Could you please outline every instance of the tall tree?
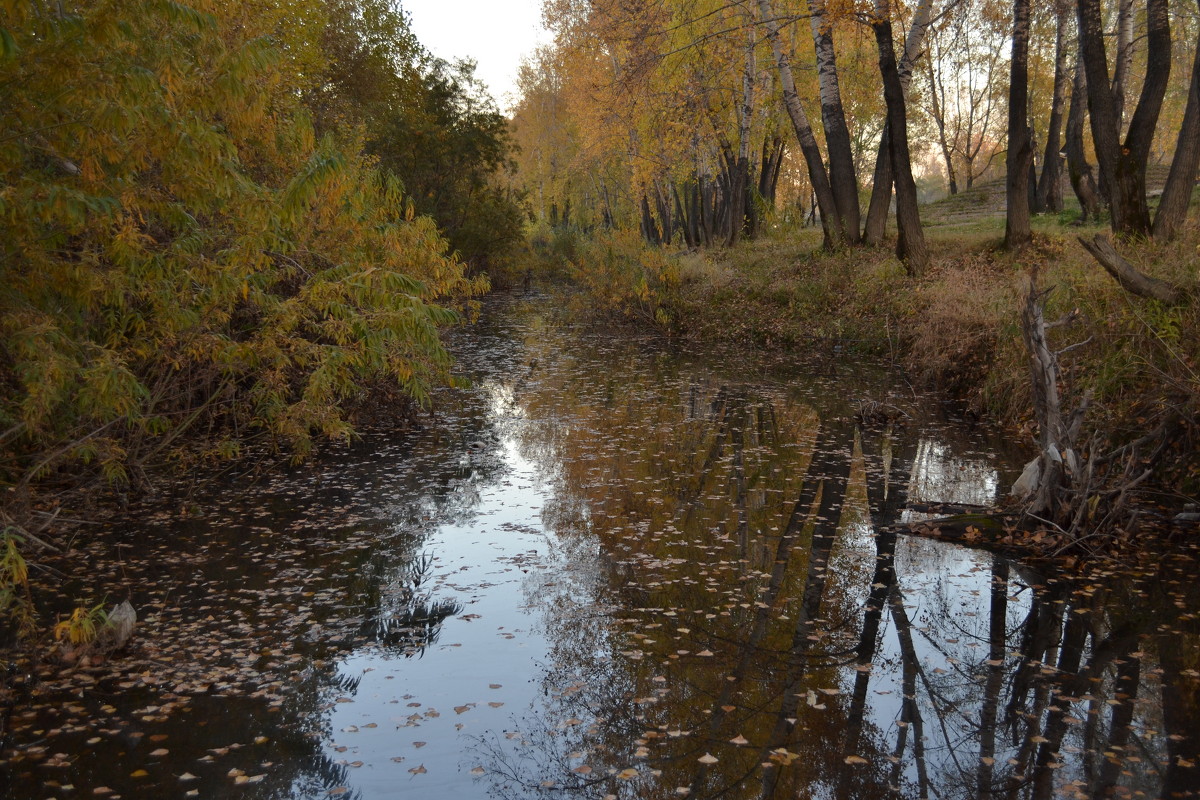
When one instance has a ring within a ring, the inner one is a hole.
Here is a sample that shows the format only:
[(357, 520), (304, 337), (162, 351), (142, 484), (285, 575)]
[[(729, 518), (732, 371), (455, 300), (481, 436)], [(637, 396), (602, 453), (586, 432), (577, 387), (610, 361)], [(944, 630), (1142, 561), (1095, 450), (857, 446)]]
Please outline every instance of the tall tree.
[(1171, 68), (1171, 45), (1168, 0), (1147, 0), (1147, 62), (1143, 87), (1124, 142), (1120, 142), (1120, 117), (1110, 83), (1101, 14), (1100, 0), (1078, 0), (1080, 49), (1086, 72), (1088, 102), (1094, 146), (1099, 164), (1101, 185), (1107, 188), (1114, 232), (1123, 235), (1149, 235), (1150, 220), (1145, 191), (1145, 170)]
[(1200, 163), (1200, 40), (1196, 48), (1184, 116), (1167, 180), (1154, 221), (1153, 238), (1162, 241), (1173, 239), (1185, 219)]
[[(872, 189), (864, 228), (863, 239), (868, 245), (877, 246), (883, 242), (886, 231), (887, 216), (891, 201), (894, 182), (891, 153), (891, 138), (888, 126), (885, 122), (877, 150)], [(898, 69), (903, 92), (907, 94), (914, 65), (922, 53), (927, 32), (931, 23), (932, 0), (919, 0), (906, 38), (904, 54)]]
[(860, 215), (857, 177), (855, 171), (852, 147), (839, 85), (832, 21), (826, 10), (825, 0), (809, 0), (810, 18), (815, 50), (822, 116), (828, 154), (829, 175), (837, 208), (847, 240), (853, 245), (859, 242)]
[(785, 50), (780, 31), (780, 22), (772, 7), (771, 0), (757, 0), (760, 18), (767, 31), (767, 36), (771, 45), (782, 87), (784, 104), (792, 124), (808, 169), (809, 177), (820, 212), (822, 228), (826, 247), (836, 247), (848, 240), (817, 141), (799, 98), (789, 56)]
[(929, 255), (920, 221), (917, 193), (912, 171), (908, 138), (906, 100), (894, 49), (890, 5), (889, 0), (875, 0), (871, 26), (874, 32), (879, 52), (879, 62), (887, 108), (887, 121), (890, 140), (889, 145), (896, 197), (896, 211), (898, 231), (897, 254), (904, 262), (909, 275), (922, 276), (929, 263)]
[(1032, 141), (1028, 124), (1028, 63), (1030, 28), (1030, 0), (1013, 0), (1013, 24), (1009, 95), (1008, 136), (1006, 163), (1006, 221), (1004, 247), (1015, 252), (1023, 249), (1031, 240), (1029, 189), (1029, 168), (1033, 158)]
[(1066, 104), (1069, 78), (1068, 68), (1069, 54), (1069, 32), (1071, 12), (1070, 4), (1065, 0), (1059, 0), (1055, 4), (1056, 25), (1054, 75), (1050, 115), (1048, 124), (1042, 170), (1037, 187), (1037, 208), (1057, 213), (1062, 210), (1061, 168), (1062, 160), (1060, 152), (1062, 141), (1063, 109)]
[(1081, 207), (1081, 222), (1086, 222), (1089, 217), (1099, 222), (1101, 206), (1100, 196), (1092, 165), (1088, 162), (1085, 147), (1084, 132), (1087, 109), (1087, 78), (1081, 59), (1075, 66), (1069, 112), (1065, 132), (1065, 148), (1069, 181)]

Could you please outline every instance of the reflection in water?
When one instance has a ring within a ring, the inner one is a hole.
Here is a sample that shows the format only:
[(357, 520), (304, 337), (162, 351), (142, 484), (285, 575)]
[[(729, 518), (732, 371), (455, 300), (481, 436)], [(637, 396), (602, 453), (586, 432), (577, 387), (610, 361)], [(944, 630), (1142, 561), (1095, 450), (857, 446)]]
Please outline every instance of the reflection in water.
[(998, 475), (994, 466), (979, 458), (967, 458), (955, 455), (946, 443), (931, 439), (923, 438), (918, 441), (916, 454), (913, 459), (909, 496), (912, 501), (987, 506), (996, 500)]
[[(929, 419), (904, 428), (862, 429), (851, 422), (856, 397), (879, 393), (880, 380), (857, 368), (831, 380), (770, 369), (739, 357), (729, 369), (643, 341), (593, 336), (551, 325), (528, 309), (499, 315), (458, 348), (475, 389), (439, 397), (439, 424), (413, 440), (370, 439), (339, 463), (205, 502), (206, 515), (191, 533), (178, 521), (149, 526), (124, 568), (147, 583), (138, 606), (160, 608), (159, 638), (182, 618), (213, 619), (187, 628), (196, 674), (151, 686), (133, 675), (178, 658), (174, 649), (151, 654), (86, 698), (95, 724), (73, 729), (62, 696), (47, 695), (8, 751), (12, 799), (38, 796), (66, 782), (88, 791), (106, 785), (126, 797), (207, 796), (286, 797), (533, 797), (646, 798), (1194, 796), (1197, 792), (1199, 615), (1180, 575), (1101, 576), (1077, 585), (980, 552), (881, 532), (914, 502), (990, 503), (1003, 467), (985, 442)], [(169, 743), (170, 755), (145, 761), (153, 747), (127, 738), (138, 726)], [(38, 747), (78, 754), (54, 773), (39, 764)], [(200, 682), (220, 661), (243, 677)]]

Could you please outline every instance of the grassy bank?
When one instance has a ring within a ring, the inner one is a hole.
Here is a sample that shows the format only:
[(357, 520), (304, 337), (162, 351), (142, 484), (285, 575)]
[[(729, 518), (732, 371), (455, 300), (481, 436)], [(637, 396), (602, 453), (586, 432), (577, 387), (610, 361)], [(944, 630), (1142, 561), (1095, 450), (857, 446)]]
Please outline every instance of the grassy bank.
[[(1073, 212), (1036, 218), (1034, 245), (1017, 257), (999, 250), (1005, 220), (988, 197), (996, 189), (986, 186), (923, 209), (934, 262), (924, 278), (912, 280), (890, 250), (860, 248), (825, 254), (817, 230), (777, 230), (733, 248), (699, 252), (667, 252), (643, 248), (632, 235), (552, 238), (543, 252), (586, 289), (595, 305), (652, 322), (673, 335), (700, 340), (726, 340), (823, 356), (852, 351), (886, 358), (905, 371), (909, 381), (940, 390), (1032, 439), (1032, 397), (1019, 317), (1032, 271), (1036, 270), (1040, 287), (1051, 289), (1045, 314), (1050, 321), (1078, 309), (1074, 323), (1051, 331), (1051, 344), (1062, 353), (1064, 405), (1070, 409), (1089, 395), (1086, 430), (1112, 448), (1169, 428), (1170, 451), (1155, 453), (1158, 484), (1177, 501), (1200, 492), (1200, 462), (1196, 447), (1200, 389), (1200, 309), (1193, 294), (1173, 307), (1127, 294), (1083, 249), (1075, 238), (1105, 232), (1107, 227), (1075, 226)], [(1200, 232), (1193, 229), (1172, 245), (1141, 244), (1121, 250), (1142, 271), (1180, 285), (1195, 286), (1200, 258)]]

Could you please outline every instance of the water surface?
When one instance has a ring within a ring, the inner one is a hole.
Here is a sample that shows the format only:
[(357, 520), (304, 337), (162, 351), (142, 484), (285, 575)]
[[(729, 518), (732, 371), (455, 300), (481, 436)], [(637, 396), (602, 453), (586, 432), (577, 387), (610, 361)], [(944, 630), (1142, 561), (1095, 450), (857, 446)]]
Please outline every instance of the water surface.
[[(892, 372), (840, 362), (799, 365), (740, 352), (688, 353), (641, 334), (566, 324), (545, 300), (490, 303), (480, 324), (456, 334), (455, 348), (473, 388), (439, 394), (436, 421), (420, 432), (372, 434), (322, 462), (267, 477), (230, 479), (207, 494), (183, 495), (86, 532), (60, 568), (65, 600), (101, 583), (110, 598), (130, 597), (142, 617), (137, 644), (124, 658), (62, 676), (50, 671), (15, 707), (5, 763), (6, 797), (485, 798), (1144, 796), (1197, 793), (1199, 638), (1190, 562), (1112, 571), (1082, 585), (980, 551), (877, 532), (905, 515), (908, 501), (988, 503), (1019, 471), (1019, 454), (982, 430), (954, 423)], [(864, 426), (854, 416), (864, 398), (895, 408), (895, 423)]]

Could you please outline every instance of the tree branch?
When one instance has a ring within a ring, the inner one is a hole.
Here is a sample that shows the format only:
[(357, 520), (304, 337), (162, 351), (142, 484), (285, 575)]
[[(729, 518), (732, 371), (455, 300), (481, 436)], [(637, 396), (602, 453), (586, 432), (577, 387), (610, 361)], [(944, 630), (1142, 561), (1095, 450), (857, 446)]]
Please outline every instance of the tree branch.
[(1169, 305), (1179, 302), (1183, 293), (1181, 288), (1168, 282), (1143, 274), (1116, 252), (1111, 242), (1104, 236), (1098, 235), (1090, 242), (1082, 237), (1077, 237), (1080, 243), (1125, 290), (1138, 296), (1157, 300)]

